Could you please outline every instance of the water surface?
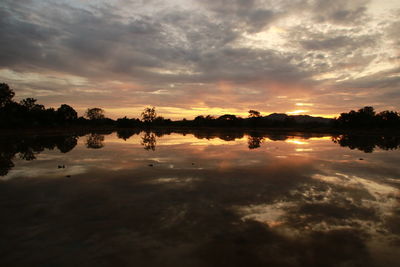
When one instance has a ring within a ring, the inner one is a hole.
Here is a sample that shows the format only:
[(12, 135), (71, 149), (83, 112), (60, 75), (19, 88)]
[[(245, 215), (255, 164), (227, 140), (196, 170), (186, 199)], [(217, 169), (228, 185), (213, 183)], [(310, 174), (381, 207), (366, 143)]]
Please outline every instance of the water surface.
[(0, 266), (285, 266), (400, 266), (400, 161), (399, 138), (370, 136), (339, 136), (245, 133), (235, 132), (215, 133), (205, 132), (181, 133), (123, 132), (107, 134), (91, 134), (80, 136), (4, 136), (0, 138), (0, 211), (2, 215), (0, 222)]

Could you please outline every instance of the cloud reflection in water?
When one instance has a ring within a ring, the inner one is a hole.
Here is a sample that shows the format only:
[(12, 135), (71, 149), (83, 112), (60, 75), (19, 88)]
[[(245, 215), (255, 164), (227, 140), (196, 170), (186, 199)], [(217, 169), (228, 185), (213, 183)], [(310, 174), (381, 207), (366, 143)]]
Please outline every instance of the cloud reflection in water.
[[(67, 153), (61, 154), (48, 144), (50, 150), (34, 148), (36, 160), (29, 161), (13, 156), (13, 166), (0, 184), (0, 209), (5, 218), (0, 224), (7, 243), (0, 243), (5, 255), (0, 262), (6, 265), (13, 263), (23, 265), (40, 263), (72, 265), (82, 261), (92, 265), (122, 262), (128, 264), (155, 265), (167, 262), (165, 266), (175, 266), (187, 263), (196, 266), (230, 265), (235, 266), (279, 265), (284, 266), (375, 266), (396, 265), (399, 261), (400, 230), (398, 223), (400, 218), (399, 167), (395, 164), (400, 158), (399, 150), (387, 151), (382, 147), (366, 154), (363, 149), (353, 150), (340, 146), (325, 137), (300, 136), (224, 134), (210, 133), (154, 135), (156, 140), (154, 149), (143, 149), (142, 134), (129, 136), (125, 134), (121, 140), (116, 134), (102, 136), (103, 148), (88, 149), (85, 142), (78, 141), (76, 147)], [(259, 146), (249, 149), (248, 138), (263, 138)], [(10, 154), (18, 155), (22, 149), (9, 150)], [(56, 168), (58, 164), (65, 164), (65, 170)], [(60, 173), (73, 173), (68, 179)], [(39, 148), (41, 141), (31, 140)], [(9, 139), (3, 146), (10, 147)], [(21, 147), (17, 141), (13, 147)]]

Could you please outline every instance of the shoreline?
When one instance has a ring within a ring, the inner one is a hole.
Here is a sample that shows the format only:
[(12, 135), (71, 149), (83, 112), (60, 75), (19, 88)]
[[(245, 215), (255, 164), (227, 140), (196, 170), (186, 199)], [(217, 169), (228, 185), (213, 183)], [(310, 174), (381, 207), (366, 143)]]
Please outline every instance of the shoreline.
[(64, 126), (62, 127), (51, 127), (29, 128), (0, 129), (0, 136), (16, 135), (50, 135), (73, 134), (82, 135), (92, 133), (106, 134), (117, 131), (135, 131), (139, 132), (146, 131), (150, 131), (170, 133), (212, 132), (240, 132), (247, 134), (275, 133), (277, 134), (281, 133), (297, 135), (298, 134), (308, 134), (329, 135), (333, 136), (342, 135), (361, 135), (365, 136), (372, 135), (400, 136), (400, 129), (340, 129), (327, 127), (321, 128), (304, 128), (300, 127), (284, 128), (277, 128), (259, 127), (255, 128), (241, 127), (191, 127), (185, 126), (181, 127), (177, 126), (161, 126), (139, 127), (132, 128), (132, 127), (123, 128), (112, 126), (93, 126), (87, 127), (83, 126)]

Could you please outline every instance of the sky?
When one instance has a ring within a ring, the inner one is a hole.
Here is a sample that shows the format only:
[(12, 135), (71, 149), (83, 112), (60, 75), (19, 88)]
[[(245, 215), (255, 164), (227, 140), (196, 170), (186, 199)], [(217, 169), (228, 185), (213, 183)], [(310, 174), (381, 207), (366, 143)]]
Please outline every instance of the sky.
[(389, 109), (400, 111), (400, 1), (392, 0), (168, 0), (0, 0), (0, 82), (5, 82), (16, 92), (16, 101), (28, 97), (37, 98), (39, 103), (54, 108), (66, 103), (72, 106), (82, 115), (87, 108), (98, 107), (104, 109), (108, 117), (139, 117), (145, 106), (155, 106), (158, 114), (171, 119), (193, 118), (197, 115), (221, 115), (226, 113), (246, 116), (249, 109), (259, 110), (264, 116), (272, 113), (305, 114), (330, 117), (369, 105), (380, 111)]

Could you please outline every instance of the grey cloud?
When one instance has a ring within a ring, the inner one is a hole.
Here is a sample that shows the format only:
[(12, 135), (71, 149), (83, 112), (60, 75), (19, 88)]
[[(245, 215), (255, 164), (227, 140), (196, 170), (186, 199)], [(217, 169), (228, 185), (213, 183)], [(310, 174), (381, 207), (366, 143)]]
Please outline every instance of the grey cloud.
[(280, 17), (282, 12), (274, 8), (274, 4), (268, 1), (246, 0), (233, 0), (235, 1), (227, 0), (199, 0), (200, 3), (210, 10), (216, 13), (218, 18), (225, 23), (229, 23), (232, 28), (240, 28), (245, 31), (250, 32), (259, 32), (266, 26), (279, 17)]
[[(304, 80), (309, 76), (308, 72), (289, 62), (292, 55), (281, 55), (271, 50), (256, 50), (249, 48), (234, 49), (229, 44), (238, 37), (238, 33), (218, 21), (208, 20), (206, 16), (196, 12), (189, 15), (180, 11), (160, 13), (157, 17), (136, 16), (133, 20), (125, 21), (113, 12), (102, 10), (100, 14), (78, 9), (65, 5), (52, 5), (43, 10), (41, 23), (34, 20), (19, 21), (17, 10), (1, 28), (8, 33), (8, 43), (3, 43), (2, 58), (7, 58), (7, 55), (16, 55), (3, 62), (3, 67), (14, 65), (28, 69), (33, 65), (41, 68), (64, 71), (77, 75), (102, 78), (122, 77), (140, 80), (151, 80), (155, 82), (214, 82), (220, 80), (227, 80), (239, 82), (274, 79), (281, 80)], [(176, 74), (157, 73), (157, 69), (177, 70)], [(237, 1), (238, 10), (245, 9), (245, 3)], [(33, 32), (36, 38), (30, 38), (26, 31)], [(189, 69), (195, 72), (191, 74), (184, 71)], [(259, 16), (264, 16), (262, 11)]]
[(247, 80), (249, 81), (257, 79), (264, 80), (273, 79), (279, 81), (289, 81), (291, 80), (300, 81), (310, 76), (311, 74), (292, 63), (291, 64), (292, 54), (282, 55), (272, 50), (250, 49), (223, 49), (211, 54), (204, 55), (199, 65), (203, 73), (209, 73), (209, 75), (215, 75), (215, 77), (238, 82)]
[(342, 82), (337, 85), (350, 88), (368, 88), (373, 89), (386, 88), (390, 88), (398, 90), (400, 87), (400, 68), (396, 67), (389, 70), (382, 71), (375, 74), (366, 76), (348, 81)]
[[(397, 19), (398, 20), (391, 21), (389, 25), (386, 30), (387, 37), (391, 40), (392, 40), (393, 44), (397, 46), (400, 46), (400, 19)], [(396, 13), (398, 17), (399, 18), (400, 16), (400, 8)]]
[(341, 24), (352, 24), (359, 23), (367, 18), (366, 13), (369, 0), (352, 0), (354, 1), (342, 0), (329, 1), (325, 0), (315, 0), (312, 6), (312, 10), (314, 13), (314, 19), (318, 22), (327, 22)]
[(353, 47), (358, 47), (361, 45), (365, 46), (369, 46), (373, 45), (375, 40), (370, 36), (355, 37), (345, 36), (339, 36), (333, 37), (327, 36), (326, 38), (316, 39), (301, 40), (300, 43), (303, 48), (309, 50), (326, 50), (339, 49), (345, 47), (351, 47), (353, 50)]
[(378, 110), (382, 110), (386, 109), (399, 110), (400, 96), (399, 90), (400, 86), (400, 68), (397, 67), (371, 75), (358, 78), (354, 78), (335, 83), (328, 92), (321, 92), (320, 96), (317, 97), (319, 103), (321, 103), (325, 107), (334, 102), (336, 107), (332, 107), (332, 110), (347, 110), (359, 108), (368, 105), (373, 106)]
[[(363, 84), (396, 86), (396, 80), (382, 73), (375, 76), (374, 81), (353, 79), (346, 69), (359, 71), (366, 67), (375, 58), (382, 36), (376, 31), (361, 33), (363, 25), (356, 25), (365, 19), (366, 1), (308, 1), (216, 0), (196, 1), (201, 8), (194, 7), (190, 10), (166, 6), (151, 8), (160, 1), (142, 2), (122, 0), (114, 4), (102, 4), (80, 7), (81, 3), (50, 1), (5, 1), (0, 4), (0, 33), (2, 37), (0, 44), (0, 68), (41, 73), (52, 72), (75, 75), (86, 78), (93, 87), (103, 88), (108, 81), (130, 82), (142, 85), (139, 96), (134, 90), (125, 94), (134, 102), (172, 103), (180, 101), (184, 103), (201, 99), (213, 106), (221, 104), (227, 96), (214, 87), (220, 81), (236, 84), (231, 92), (233, 101), (247, 103), (254, 101), (254, 95), (241, 94), (239, 87), (256, 91), (257, 101), (265, 101), (269, 94), (269, 83), (279, 83), (287, 87), (287, 93), (293, 87), (308, 88), (302, 90), (318, 94), (316, 88), (323, 83), (335, 84), (336, 80), (313, 80), (313, 76), (343, 69), (343, 75), (340, 79), (348, 78), (347, 83), (338, 84), (340, 90), (345, 90), (352, 82), (359, 87)], [(347, 24), (341, 28), (328, 27), (323, 30), (315, 25), (309, 24), (290, 29), (281, 37), (286, 40), (288, 49), (257, 48), (237, 45), (244, 35), (261, 31), (275, 22), (297, 13), (308, 17), (304, 21)], [(71, 85), (54, 85), (54, 91), (69, 94), (68, 89)], [(397, 29), (394, 23), (386, 31), (396, 41)], [(104, 94), (98, 95), (92, 99), (110, 98), (120, 102), (124, 99)], [(170, 93), (166, 95), (149, 94), (158, 90), (166, 90)], [(52, 86), (38, 83), (34, 90), (42, 86), (47, 89)], [(173, 89), (168, 87), (171, 83), (183, 85)], [(190, 86), (199, 82), (206, 86)], [(123, 12), (129, 7), (129, 16)], [(146, 5), (146, 9), (135, 8)]]
[(348, 70), (356, 71), (360, 71), (366, 68), (379, 54), (377, 50), (383, 37), (382, 33), (378, 31), (371, 31), (369, 34), (361, 33), (361, 28), (357, 26), (348, 27), (343, 29), (327, 29), (321, 30), (320, 28), (309, 25), (307, 26), (297, 26), (290, 29), (286, 34), (286, 38), (291, 38), (292, 45), (297, 45), (299, 50), (307, 51), (306, 55), (297, 54), (304, 67), (310, 71), (321, 74), (333, 71), (341, 71), (350, 78)]
[[(154, 66), (156, 61), (151, 61), (151, 56), (146, 62), (139, 50), (146, 46), (146, 42), (160, 42), (160, 32), (154, 28), (161, 27), (145, 20), (138, 19), (126, 24), (117, 21), (112, 13), (105, 13), (100, 16), (84, 10), (75, 9), (64, 5), (51, 5), (43, 10), (41, 21), (29, 20), (21, 20), (18, 16), (22, 13), (17, 10), (1, 21), (1, 33), (5, 38), (5, 42), (0, 43), (1, 49), (0, 54), (3, 66), (17, 65), (29, 69), (33, 65), (37, 67), (70, 72), (74, 74), (89, 75), (98, 75), (102, 71), (106, 71), (107, 61), (115, 59), (115, 54), (122, 55), (122, 59), (130, 58), (137, 59), (146, 66), (150, 65)], [(140, 48), (135, 50), (135, 44)]]

